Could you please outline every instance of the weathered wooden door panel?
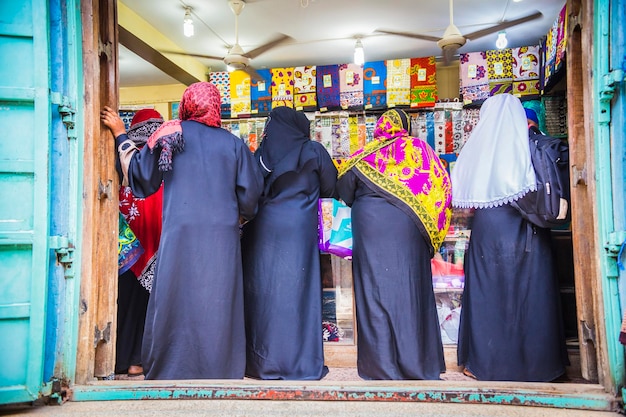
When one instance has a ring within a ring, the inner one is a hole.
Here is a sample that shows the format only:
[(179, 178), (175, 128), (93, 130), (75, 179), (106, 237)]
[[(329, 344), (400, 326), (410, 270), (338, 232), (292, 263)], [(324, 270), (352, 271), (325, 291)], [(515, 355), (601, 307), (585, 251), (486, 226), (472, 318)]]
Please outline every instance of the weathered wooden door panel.
[(0, 403), (29, 401), (38, 397), (43, 389), (43, 370), (45, 334), (47, 277), (48, 273), (49, 173), (48, 157), (50, 138), (49, 116), (50, 112), (49, 91), (48, 8), (46, 0), (15, 0), (0, 2), (0, 53), (3, 63), (0, 67), (0, 164)]

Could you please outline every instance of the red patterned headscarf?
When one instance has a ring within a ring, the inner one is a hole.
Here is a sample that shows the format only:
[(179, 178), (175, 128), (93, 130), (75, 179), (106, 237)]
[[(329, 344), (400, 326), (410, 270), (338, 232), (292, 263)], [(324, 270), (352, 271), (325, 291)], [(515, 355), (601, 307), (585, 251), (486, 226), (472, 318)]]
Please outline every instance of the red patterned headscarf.
[(179, 106), (179, 120), (172, 120), (165, 123), (155, 132), (150, 137), (147, 143), (152, 152), (155, 147), (161, 147), (161, 153), (159, 159), (159, 169), (162, 171), (168, 171), (172, 169), (172, 158), (175, 153), (182, 152), (184, 148), (184, 139), (182, 135), (182, 131), (181, 122), (189, 120), (195, 121), (213, 127), (221, 127), (221, 118), (220, 113), (221, 97), (218, 89), (214, 84), (207, 82), (199, 82), (191, 85), (184, 91)]

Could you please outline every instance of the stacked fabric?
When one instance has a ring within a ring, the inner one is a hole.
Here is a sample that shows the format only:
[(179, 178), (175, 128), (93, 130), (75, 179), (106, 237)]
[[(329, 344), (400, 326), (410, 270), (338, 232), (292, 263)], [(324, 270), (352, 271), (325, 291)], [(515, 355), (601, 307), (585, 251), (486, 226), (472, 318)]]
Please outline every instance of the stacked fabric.
[(230, 73), (226, 71), (220, 71), (218, 72), (211, 72), (209, 78), (210, 82), (214, 84), (218, 89), (220, 93), (221, 99), (221, 118), (230, 118), (231, 112), (230, 82)]
[(435, 56), (420, 58), (411, 58), (410, 63), (410, 107), (415, 108), (434, 107), (437, 100), (436, 67)]
[(309, 111), (314, 111), (317, 109), (316, 82), (316, 66), (297, 66), (294, 70), (294, 102), (296, 110)]
[(487, 56), (486, 52), (473, 52), (469, 53), (460, 53), (460, 72), (459, 76), (460, 82), (460, 92), (464, 103), (469, 104), (482, 101), (489, 97), (489, 83), (487, 69)]
[(548, 85), (551, 79), (561, 68), (564, 62), (566, 47), (567, 19), (566, 6), (564, 6), (550, 29), (546, 35), (543, 52), (544, 56), (544, 72), (542, 90)]
[(246, 116), (250, 115), (251, 111), (250, 82), (250, 76), (245, 72), (241, 70), (237, 70), (230, 73), (230, 87), (231, 109), (231, 117), (236, 118), (234, 117)]
[(486, 50), (490, 96), (506, 93), (512, 93), (512, 86), (513, 72), (512, 67), (513, 59), (511, 49), (507, 48), (506, 49)]
[(410, 58), (405, 59), (387, 60), (387, 107), (404, 106), (410, 106), (410, 101), (411, 80), (409, 75), (411, 61)]
[(540, 87), (539, 83), (540, 69), (540, 50), (539, 46), (524, 46), (526, 47), (511, 48), (512, 58), (513, 88), (512, 94), (519, 96), (531, 95), (535, 95), (539, 94)]
[(366, 62), (364, 65), (363, 70), (364, 110), (386, 109), (387, 105), (386, 97), (387, 95), (386, 85), (387, 81), (387, 65), (386, 61), (376, 61), (372, 62)]
[(317, 98), (319, 110), (323, 112), (327, 111), (338, 110), (340, 109), (340, 90), (339, 65), (326, 65), (324, 66), (317, 66), (316, 77)]
[(262, 81), (252, 80), (250, 85), (251, 107), (251, 114), (258, 116), (267, 116), (271, 110), (271, 103), (272, 99), (270, 87), (272, 79), (271, 70), (267, 69), (256, 70), (263, 80)]
[(271, 68), (272, 80), (271, 85), (272, 109), (281, 106), (294, 107), (294, 67), (286, 67), (284, 68)]
[(339, 66), (340, 92), (340, 105), (343, 110), (363, 110), (363, 67), (352, 63), (348, 64), (343, 64)]

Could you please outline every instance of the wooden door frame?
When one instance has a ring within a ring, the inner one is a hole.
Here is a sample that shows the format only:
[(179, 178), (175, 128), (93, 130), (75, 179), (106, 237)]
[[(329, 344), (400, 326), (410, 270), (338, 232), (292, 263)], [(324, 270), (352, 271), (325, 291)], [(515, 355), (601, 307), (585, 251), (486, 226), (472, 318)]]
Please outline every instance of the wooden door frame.
[(119, 181), (115, 168), (114, 141), (109, 131), (100, 123), (100, 111), (104, 105), (118, 108), (118, 43), (116, 27), (117, 0), (81, 0), (84, 88), (83, 106), (84, 122), (84, 164), (83, 205), (81, 279), (75, 383), (84, 384), (97, 379), (105, 379), (114, 376), (115, 345), (116, 333), (117, 265), (118, 215), (119, 210), (118, 199)]
[[(84, 94), (84, 127), (85, 135), (81, 282), (75, 384), (85, 384), (100, 378), (110, 378), (114, 373), (115, 334), (116, 330), (117, 256), (114, 249), (117, 245), (118, 180), (114, 164), (114, 147), (111, 135), (100, 122), (100, 110), (104, 104), (118, 108), (117, 5), (116, 0), (81, 0), (83, 48)], [(576, 296), (581, 354), (581, 366), (584, 378), (601, 383), (608, 391), (613, 391), (607, 363), (607, 336), (604, 328), (600, 268), (597, 259), (589, 254), (601, 253), (597, 240), (589, 237), (597, 235), (597, 205), (593, 175), (595, 164), (593, 119), (588, 116), (593, 108), (593, 55), (585, 51), (593, 51), (593, 0), (567, 0), (570, 23), (568, 29), (567, 66), (568, 127), (571, 153), (570, 162), (572, 173), (572, 227)], [(587, 174), (586, 178), (578, 177), (584, 166)]]

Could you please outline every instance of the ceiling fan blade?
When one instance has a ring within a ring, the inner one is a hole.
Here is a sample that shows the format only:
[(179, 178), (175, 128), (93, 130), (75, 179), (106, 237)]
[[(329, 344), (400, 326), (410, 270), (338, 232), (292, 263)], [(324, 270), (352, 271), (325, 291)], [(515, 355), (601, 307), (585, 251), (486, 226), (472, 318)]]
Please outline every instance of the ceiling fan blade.
[(223, 60), (224, 57), (220, 57), (208, 55), (191, 53), (177, 51), (165, 50), (161, 50), (160, 53), (170, 54), (187, 56), (199, 58), (218, 60)]
[(280, 35), (271, 41), (252, 50), (251, 50), (243, 55), (251, 59), (252, 59), (258, 56), (272, 48), (273, 48), (287, 41), (292, 40), (290, 36), (284, 34), (280, 34)]
[(423, 40), (436, 42), (440, 40), (442, 38), (426, 35), (416, 34), (405, 32), (399, 32), (380, 29), (377, 29), (376, 32), (391, 35), (401, 36), (406, 37)]
[(463, 36), (468, 40), (472, 40), (494, 33), (504, 30), (510, 27), (530, 21), (542, 17), (542, 13), (538, 11), (530, 15), (524, 17), (509, 21), (504, 21), (501, 23), (486, 29), (480, 30)]
[(258, 82), (263, 81), (264, 81), (264, 78), (253, 68), (249, 66), (248, 66), (244, 68), (243, 67), (243, 71), (250, 75), (251, 79)]

